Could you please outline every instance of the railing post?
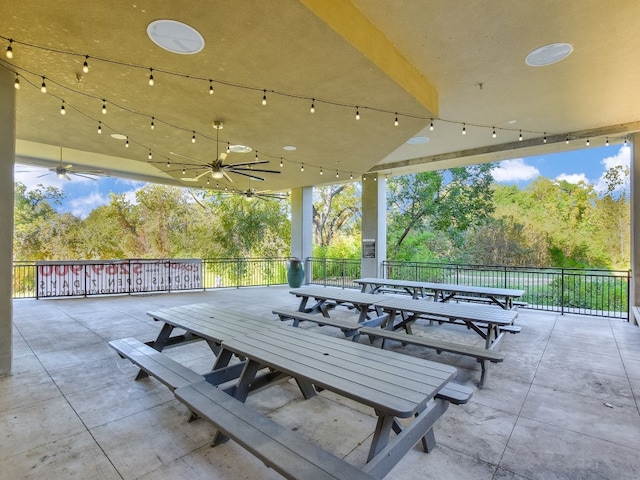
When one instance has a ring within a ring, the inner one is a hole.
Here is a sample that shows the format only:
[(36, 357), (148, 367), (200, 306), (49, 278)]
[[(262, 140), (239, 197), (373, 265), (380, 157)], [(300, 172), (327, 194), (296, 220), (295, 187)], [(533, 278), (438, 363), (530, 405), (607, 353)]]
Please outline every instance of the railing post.
[(564, 315), (564, 283), (565, 277), (564, 268), (562, 268), (561, 271), (561, 290), (560, 295), (561, 311), (561, 315)]

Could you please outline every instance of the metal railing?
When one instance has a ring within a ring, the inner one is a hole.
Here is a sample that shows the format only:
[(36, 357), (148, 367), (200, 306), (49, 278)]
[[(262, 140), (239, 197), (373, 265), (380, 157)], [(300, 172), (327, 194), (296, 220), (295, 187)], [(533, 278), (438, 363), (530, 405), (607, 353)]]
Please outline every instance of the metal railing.
[[(628, 302), (630, 291), (630, 272), (592, 269), (566, 269), (453, 264), (385, 261), (382, 265), (383, 276), (387, 278), (437, 282), (518, 289), (524, 290), (526, 294), (518, 300), (528, 303), (526, 308), (558, 312), (629, 319)], [(227, 288), (232, 287), (282, 285), (287, 283), (287, 258), (224, 258), (202, 260), (200, 289)], [(361, 259), (310, 258), (305, 261), (308, 283), (345, 288), (360, 288), (353, 281), (361, 276)], [(38, 277), (38, 269), (35, 262), (14, 262), (13, 281), (13, 298), (38, 298), (38, 288), (42, 282)], [(173, 278), (158, 284), (154, 291), (167, 291), (184, 290), (188, 285)], [(85, 289), (84, 295), (112, 293), (135, 293), (143, 290), (111, 291), (105, 287), (95, 290)], [(94, 269), (106, 268), (104, 262), (82, 262)], [(170, 260), (158, 260), (157, 262), (173, 262)], [(132, 262), (131, 259), (118, 262)]]

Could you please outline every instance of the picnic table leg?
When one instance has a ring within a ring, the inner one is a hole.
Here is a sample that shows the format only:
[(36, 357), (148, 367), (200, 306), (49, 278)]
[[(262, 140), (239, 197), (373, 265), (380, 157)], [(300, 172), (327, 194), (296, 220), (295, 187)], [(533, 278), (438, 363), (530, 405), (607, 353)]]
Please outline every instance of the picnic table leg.
[(394, 426), (395, 418), (392, 416), (378, 412), (378, 418), (371, 445), (368, 457), (367, 462), (371, 461), (375, 456), (387, 446), (390, 433)]
[[(171, 324), (165, 323), (162, 328), (155, 341), (148, 343), (151, 347), (158, 351), (162, 351), (174, 328)], [(141, 369), (140, 370), (134, 380), (139, 380), (143, 378), (147, 378), (149, 376), (148, 373)]]

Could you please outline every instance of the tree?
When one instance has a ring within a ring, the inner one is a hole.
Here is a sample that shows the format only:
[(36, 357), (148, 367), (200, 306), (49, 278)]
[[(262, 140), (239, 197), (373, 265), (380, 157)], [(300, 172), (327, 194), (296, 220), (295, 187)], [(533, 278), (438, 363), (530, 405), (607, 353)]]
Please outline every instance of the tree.
[(314, 246), (324, 250), (333, 244), (345, 244), (345, 237), (349, 239), (346, 243), (360, 244), (354, 238), (360, 227), (361, 213), (361, 196), (356, 183), (350, 183), (321, 187), (314, 189), (313, 215), (314, 235)]
[[(408, 254), (413, 253), (414, 249), (407, 249), (407, 245), (416, 244), (415, 239), (420, 238), (418, 244), (426, 244), (429, 240), (444, 241), (447, 247), (438, 250), (448, 257), (462, 244), (464, 233), (484, 223), (493, 212), (491, 164), (484, 164), (454, 168), (449, 170), (426, 172), (390, 178), (388, 185), (388, 205), (390, 257), (394, 259), (407, 259)], [(431, 253), (426, 257), (434, 257)]]

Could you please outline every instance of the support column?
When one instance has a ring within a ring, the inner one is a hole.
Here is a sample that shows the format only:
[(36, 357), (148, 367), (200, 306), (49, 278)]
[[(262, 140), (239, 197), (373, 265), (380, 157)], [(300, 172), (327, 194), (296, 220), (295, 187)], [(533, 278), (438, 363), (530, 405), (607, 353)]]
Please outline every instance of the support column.
[(383, 277), (382, 263), (386, 258), (387, 251), (386, 232), (386, 179), (378, 178), (378, 174), (366, 174), (366, 180), (362, 180), (362, 244), (361, 277)]
[(11, 374), (12, 348), (12, 291), (13, 265), (12, 252), (13, 230), (14, 192), (15, 132), (15, 101), (14, 74), (6, 69), (0, 69), (0, 226), (0, 257), (0, 309), (0, 375)]
[(630, 230), (631, 238), (631, 280), (629, 304), (629, 320), (637, 325), (640, 323), (640, 318), (635, 318), (631, 306), (637, 305), (640, 300), (640, 223), (637, 216), (640, 215), (640, 133), (635, 133), (632, 135), (631, 148), (631, 160), (630, 165), (631, 169), (630, 192), (631, 203), (630, 207), (631, 211), (631, 226)]
[[(312, 236), (313, 228), (312, 187), (305, 187), (292, 189), (291, 194), (291, 256), (296, 257), (304, 261), (308, 258), (312, 256)], [(305, 284), (309, 283), (311, 278), (310, 268), (305, 263)]]

